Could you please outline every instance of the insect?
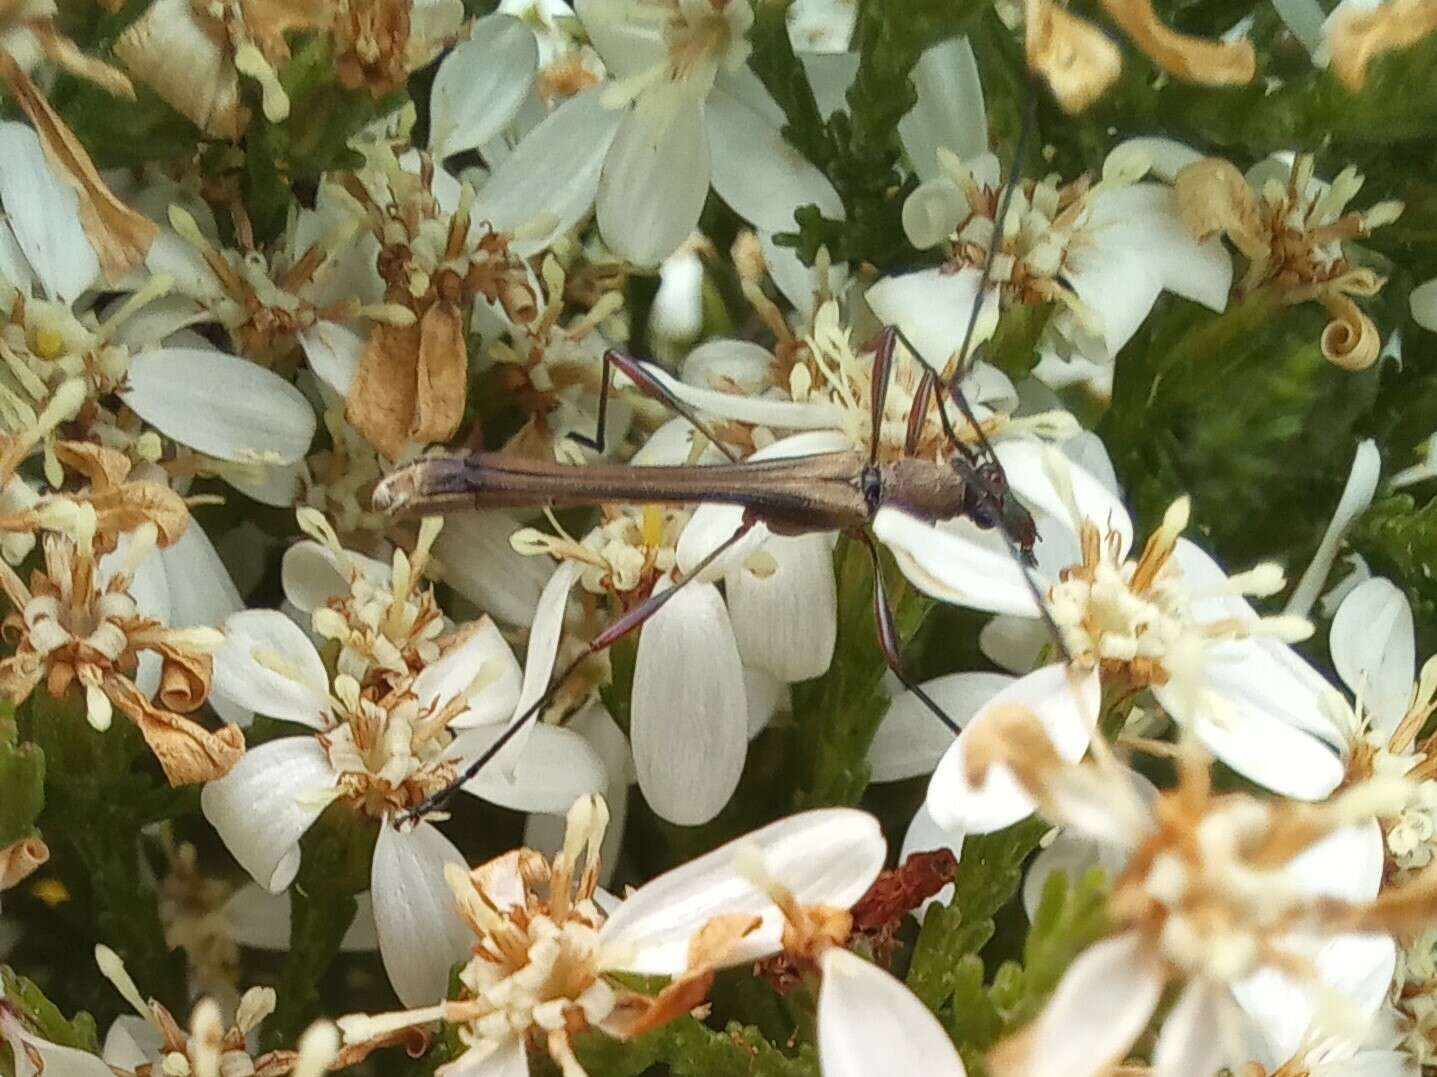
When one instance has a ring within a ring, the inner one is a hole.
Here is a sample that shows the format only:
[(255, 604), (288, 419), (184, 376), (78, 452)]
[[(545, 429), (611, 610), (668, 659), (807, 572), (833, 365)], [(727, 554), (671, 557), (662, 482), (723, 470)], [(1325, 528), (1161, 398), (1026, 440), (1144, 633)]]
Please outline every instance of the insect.
[[(875, 432), (870, 448), (756, 462), (739, 462), (690, 407), (672, 393), (645, 363), (614, 348), (604, 353), (596, 434), (571, 438), (600, 451), (604, 449), (607, 403), (615, 367), (640, 390), (682, 416), (728, 457), (728, 463), (709, 466), (637, 466), (605, 464), (577, 468), (543, 461), (527, 461), (480, 451), (429, 456), (387, 475), (373, 492), (374, 509), (390, 514), (430, 514), (463, 509), (595, 505), (605, 503), (727, 503), (745, 509), (740, 528), (700, 560), (680, 582), (632, 607), (591, 640), (583, 652), (553, 678), (547, 690), (449, 785), (409, 812), (411, 819), (429, 812), (496, 757), (526, 724), (538, 717), (570, 674), (588, 659), (639, 628), (692, 580), (722, 558), (758, 523), (779, 536), (841, 530), (865, 543), (875, 566), (874, 613), (880, 644), (889, 668), (941, 722), (957, 733), (954, 721), (903, 672), (899, 640), (869, 525), (881, 509), (893, 508), (932, 522), (965, 517), (981, 528), (1001, 531), (1017, 559), (1031, 567), (1037, 531), (1032, 515), (1009, 491), (1004, 470), (956, 382), (962, 375), (1002, 228), (997, 228), (966, 329), (956, 372), (950, 386), (895, 325), (883, 328), (877, 339), (872, 370), (871, 429)], [(880, 462), (877, 436), (899, 343), (923, 370), (908, 423), (904, 457), (889, 463)], [(931, 404), (935, 403), (950, 453), (942, 463), (913, 455)], [(1032, 97), (997, 220), (1003, 221), (1014, 189), (1032, 112)], [(978, 442), (970, 447), (959, 437), (947, 409), (954, 403)], [(1024, 573), (1041, 614), (1057, 635), (1035, 583)]]

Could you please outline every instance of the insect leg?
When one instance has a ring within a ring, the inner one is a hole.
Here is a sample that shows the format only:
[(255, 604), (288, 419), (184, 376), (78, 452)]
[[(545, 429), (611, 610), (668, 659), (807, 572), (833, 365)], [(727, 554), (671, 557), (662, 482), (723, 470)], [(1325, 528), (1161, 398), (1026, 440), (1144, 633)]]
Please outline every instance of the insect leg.
[(894, 351), (896, 342), (896, 327), (886, 325), (879, 335), (872, 366), (872, 381), (870, 397), (870, 451), (868, 463), (871, 468), (878, 464), (883, 417), (885, 412), (886, 397), (892, 375)]
[(756, 521), (746, 518), (738, 529), (697, 563), (689, 574), (667, 590), (653, 594), (618, 618), (587, 644), (583, 652), (573, 659), (552, 679), (544, 693), (510, 723), (506, 729), (449, 784), (401, 816), (401, 821), (414, 821), (439, 808), (463, 785), (480, 773), (519, 733), (545, 710), (566, 681), (589, 658), (605, 650), (639, 628), (667, 604), (671, 599), (728, 551), (750, 531)]
[(688, 404), (681, 400), (649, 372), (644, 362), (615, 348), (610, 348), (603, 353), (596, 433), (593, 437), (571, 431), (568, 436), (580, 444), (601, 453), (605, 451), (607, 405), (612, 386), (612, 374), (614, 366), (628, 376), (645, 396), (658, 401), (686, 420), (712, 443), (732, 462), (737, 462), (737, 458), (711, 431)]
[(870, 535), (865, 530), (860, 535), (870, 555), (874, 578), (874, 613), (879, 642), (889, 668), (905, 687), (910, 691), (948, 728), (957, 736), (961, 729), (921, 687), (909, 679), (903, 671), (898, 633), (884, 583), (881, 562), (876, 545)]
[(908, 457), (916, 456), (931, 398), (938, 380), (933, 371), (925, 367), (915, 392), (909, 416), (905, 439), (904, 455)]

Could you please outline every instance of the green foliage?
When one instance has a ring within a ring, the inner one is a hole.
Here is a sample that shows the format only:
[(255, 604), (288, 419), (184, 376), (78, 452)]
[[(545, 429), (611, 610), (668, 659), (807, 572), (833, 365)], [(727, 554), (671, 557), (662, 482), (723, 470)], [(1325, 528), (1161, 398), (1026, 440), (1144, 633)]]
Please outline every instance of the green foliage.
[(369, 889), (371, 860), (377, 831), (377, 825), (361, 820), (346, 805), (333, 803), (300, 840), (301, 866), (290, 892), (291, 912), (290, 946), (277, 988), (278, 1009), (264, 1027), (264, 1035), (272, 1047), (291, 1044), (325, 1006), (324, 977), (339, 952), (340, 944), (356, 913), (356, 894)]
[(0, 799), (0, 849), (32, 834), (35, 822), (44, 804), (45, 757), (37, 745), (19, 742), (13, 706), (0, 706), (0, 789), (5, 793)]
[(1315, 546), (1338, 498), (1357, 443), (1357, 425), (1375, 398), (1376, 373), (1354, 374), (1338, 369), (1322, 357), (1318, 340), (1326, 319), (1320, 307), (1284, 307), (1272, 293), (1262, 289), (1216, 316), (1188, 302), (1165, 298), (1118, 358), (1112, 404), (1098, 427), (1138, 519), (1151, 527), (1174, 499), (1185, 493), (1193, 496), (1194, 520), (1226, 563), (1239, 568), (1259, 559), (1274, 558), (1301, 565)]
[(17, 974), (8, 966), (0, 965), (0, 1000), (13, 1009), (30, 1032), (47, 1041), (96, 1054), (101, 1050), (95, 1021), (88, 1012), (79, 1012), (71, 1019), (66, 1019), (59, 1008), (53, 1004), (33, 982)]
[[(868, 551), (860, 542), (844, 540), (834, 554), (838, 585), (838, 634), (832, 666), (823, 677), (793, 687), (793, 708), (796, 731), (792, 809), (856, 804), (868, 784), (869, 770), (865, 756), (889, 703), (883, 680), (886, 667), (874, 620), (874, 579)], [(885, 554), (887, 590), (901, 642), (906, 642), (916, 631), (930, 604), (903, 580)]]
[(50, 980), (47, 987), (68, 1007), (82, 1005), (103, 1018), (116, 1013), (119, 1000), (97, 975), (74, 975), (74, 970), (92, 968), (91, 947), (101, 941), (117, 951), (142, 990), (182, 1013), (185, 997), (184, 956), (168, 947), (159, 918), (152, 871), (142, 861), (139, 835), (148, 825), (198, 813), (196, 789), (172, 789), (164, 780), (138, 731), (118, 713), (110, 730), (97, 732), (86, 722), (82, 695), (55, 702), (43, 690), (37, 690), (20, 710), (20, 735), (43, 751), (45, 760), (45, 806), (38, 822), (53, 855), (45, 870), (62, 884), (66, 898), (29, 926), (21, 953), (34, 946), (33, 967), (49, 964), (68, 970), (61, 990)]
[(291, 101), (289, 115), (280, 123), (270, 123), (257, 105), (254, 110), (254, 118), (244, 138), (244, 167), (241, 179), (244, 201), (258, 240), (273, 239), (282, 230), (295, 199), (295, 185), (310, 185), (326, 170), (356, 167), (360, 159), (347, 143), (365, 124), (396, 106), (400, 98), (390, 97), (376, 102), (365, 89), (346, 90), (336, 83), (332, 43), (326, 35), (314, 35), (307, 39), (280, 73), (280, 80)]
[(1431, 654), (1437, 646), (1437, 499), (1430, 500), (1419, 508), (1411, 494), (1389, 494), (1376, 501), (1350, 530), (1348, 538), (1354, 549), (1368, 559), (1374, 570), (1402, 586), (1412, 606), (1419, 637), (1419, 655)]
[(938, 1010), (950, 1002), (964, 975), (963, 960), (978, 953), (993, 935), (993, 916), (1015, 893), (1022, 876), (1022, 865), (1049, 827), (1038, 820), (1030, 819), (996, 833), (965, 838), (952, 901), (946, 906), (932, 905), (927, 912), (907, 978), (908, 985), (928, 1007)]
[(985, 5), (979, 0), (867, 0), (860, 6), (853, 45), (860, 57), (857, 75), (847, 94), (847, 107), (822, 120), (801, 64), (794, 54), (784, 26), (785, 8), (776, 4), (756, 4), (752, 65), (788, 118), (785, 136), (829, 177), (843, 201), (848, 216), (844, 222), (826, 220), (813, 205), (798, 210), (798, 236), (791, 237), (804, 260), (811, 263), (820, 245), (826, 245), (834, 258), (866, 262), (885, 269), (915, 257), (901, 226), (901, 205), (915, 184), (900, 177), (896, 167), (903, 155), (896, 125), (917, 100), (909, 74), (924, 50), (959, 33)]

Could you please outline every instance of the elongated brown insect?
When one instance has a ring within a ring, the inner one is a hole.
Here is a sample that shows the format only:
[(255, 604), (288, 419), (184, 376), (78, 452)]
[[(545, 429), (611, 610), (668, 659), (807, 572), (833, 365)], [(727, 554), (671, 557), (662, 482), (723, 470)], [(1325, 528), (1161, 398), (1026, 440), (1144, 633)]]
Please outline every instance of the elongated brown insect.
[[(967, 517), (982, 529), (999, 529), (1022, 564), (1032, 566), (1037, 530), (1030, 512), (1010, 494), (1002, 467), (957, 383), (961, 379), (1034, 112), (1032, 95), (987, 260), (968, 322), (951, 386), (894, 325), (885, 328), (878, 337), (872, 373), (870, 448), (759, 462), (739, 462), (695, 413), (640, 361), (613, 348), (604, 354), (596, 436), (570, 435), (600, 452), (604, 448), (606, 411), (614, 367), (621, 369), (641, 392), (661, 401), (692, 424), (729, 458), (729, 464), (699, 467), (565, 466), (480, 452), (429, 456), (392, 473), (377, 486), (372, 499), (376, 510), (392, 514), (440, 513), (462, 509), (592, 505), (607, 503), (726, 503), (744, 507), (743, 524), (674, 586), (650, 596), (615, 620), (552, 680), (547, 690), (448, 786), (407, 813), (412, 819), (432, 810), (497, 756), (522, 728), (544, 711), (561, 685), (582, 663), (637, 629), (759, 523), (780, 536), (840, 530), (863, 541), (874, 563), (874, 611), (879, 640), (890, 670), (955, 735), (959, 728), (934, 700), (903, 673), (898, 636), (870, 526), (880, 509), (893, 508), (932, 522)], [(898, 342), (923, 369), (908, 424), (904, 456), (893, 463), (879, 463), (879, 435)], [(930, 404), (934, 402), (952, 455), (943, 463), (914, 456)], [(978, 441), (972, 448), (959, 439), (946, 407), (954, 402)], [(1053, 636), (1058, 635), (1036, 586), (1026, 573), (1024, 577)]]

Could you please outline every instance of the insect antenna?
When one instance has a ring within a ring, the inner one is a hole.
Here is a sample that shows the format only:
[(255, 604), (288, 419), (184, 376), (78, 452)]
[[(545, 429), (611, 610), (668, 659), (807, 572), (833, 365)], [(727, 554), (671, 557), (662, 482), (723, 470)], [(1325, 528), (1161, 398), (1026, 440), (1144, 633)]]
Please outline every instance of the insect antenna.
[[(956, 451), (972, 466), (984, 461), (1001, 471), (1002, 467), (989, 439), (962, 390), (960, 383), (970, 364), (972, 343), (1003, 233), (1003, 226), (1021, 177), (1021, 168), (1036, 121), (1038, 93), (1032, 74), (1028, 73), (1025, 80), (1027, 90), (1022, 122), (1005, 185), (1000, 195), (992, 234), (953, 373), (947, 382), (901, 330), (894, 327), (897, 336), (917, 362), (934, 374), (939, 388), (936, 394), (940, 421), (946, 437)], [(980, 491), (1020, 570), (1026, 586), (1055, 645), (1066, 661), (1071, 661), (1072, 656), (1050, 611), (1041, 589), (1020, 552), (1022, 545), (1005, 518), (997, 492), (984, 483)], [(959, 438), (946, 407), (951, 398), (979, 443), (976, 451)]]

